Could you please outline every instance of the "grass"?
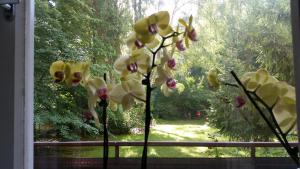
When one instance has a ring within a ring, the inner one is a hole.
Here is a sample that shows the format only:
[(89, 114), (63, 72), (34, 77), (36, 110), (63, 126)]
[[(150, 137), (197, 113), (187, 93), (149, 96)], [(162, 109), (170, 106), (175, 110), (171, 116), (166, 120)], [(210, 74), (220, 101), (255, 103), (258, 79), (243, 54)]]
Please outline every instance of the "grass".
[[(209, 137), (213, 134), (217, 132), (217, 130), (208, 126), (208, 123), (202, 120), (179, 120), (175, 121), (157, 120), (155, 125), (152, 126), (149, 138), (150, 141), (214, 141), (215, 138)], [(196, 157), (250, 157), (250, 150), (246, 148), (219, 148), (197, 147), (149, 147), (149, 157), (180, 157), (178, 158), (189, 157), (191, 158)], [(80, 158), (87, 157), (85, 158), (102, 157), (102, 147), (97, 147), (94, 146), (90, 147), (59, 147), (55, 149), (52, 148), (42, 152), (36, 152), (36, 156), (40, 154), (51, 156), (70, 157)], [(142, 147), (120, 147), (120, 157), (140, 157), (142, 153)], [(110, 136), (109, 140), (114, 141), (143, 141), (145, 135), (141, 134), (128, 134), (126, 135)], [(274, 149), (262, 148), (257, 148), (257, 156), (287, 156), (283, 149), (279, 148)], [(217, 136), (217, 141), (228, 141), (228, 138), (218, 135)], [(114, 158), (114, 147), (110, 147), (109, 156)], [(101, 137), (95, 140), (101, 140)]]

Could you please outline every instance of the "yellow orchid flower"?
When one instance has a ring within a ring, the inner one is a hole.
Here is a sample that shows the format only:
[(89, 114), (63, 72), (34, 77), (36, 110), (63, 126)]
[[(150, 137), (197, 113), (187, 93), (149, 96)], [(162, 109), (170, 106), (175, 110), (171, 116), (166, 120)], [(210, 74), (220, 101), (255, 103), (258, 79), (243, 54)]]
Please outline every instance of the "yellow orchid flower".
[[(258, 88), (255, 88), (256, 92), (257, 95), (269, 106), (271, 106), (275, 104), (277, 100), (280, 93), (280, 90), (278, 84), (279, 81), (274, 77), (269, 75), (270, 74), (266, 74), (264, 75), (257, 76), (255, 77), (259, 77), (257, 83), (259, 85)], [(254, 84), (253, 82), (253, 88), (255, 85)]]
[(117, 59), (114, 64), (114, 67), (117, 72), (121, 74), (122, 77), (126, 76), (129, 74), (138, 72), (137, 73), (145, 74), (147, 73), (151, 63), (151, 57), (147, 54), (145, 53), (143, 49), (138, 50), (132, 51), (132, 55), (130, 57), (126, 56), (124, 58), (124, 56)]
[(144, 101), (146, 96), (145, 93), (145, 89), (141, 82), (141, 78), (139, 76), (135, 75), (131, 75), (121, 78), (121, 84), (116, 85), (112, 90), (112, 92), (110, 92), (109, 97), (115, 102), (119, 104), (122, 104), (123, 110), (128, 110), (135, 102), (135, 100), (142, 101)]
[(259, 69), (258, 71), (245, 73), (241, 79), (242, 82), (248, 91), (255, 91), (258, 96), (270, 107), (274, 106), (273, 111), (275, 117), (280, 127), (284, 133), (288, 133), (290, 131), (295, 127), (296, 121), (296, 106), (295, 87), (291, 86), (285, 82), (278, 81), (275, 77), (271, 76), (265, 69)]
[(269, 79), (269, 83), (270, 82), (273, 80), (277, 81), (276, 80), (272, 78), (269, 77), (271, 77), (268, 72), (268, 71), (264, 69), (260, 69), (255, 72), (249, 72), (244, 74), (241, 79), (242, 83), (243, 83), (247, 90), (251, 91), (255, 91), (257, 88), (266, 83), (267, 83)]
[(185, 28), (185, 35), (184, 33), (185, 45), (188, 49), (189, 47), (189, 43), (190, 39), (192, 41), (197, 41), (197, 34), (195, 30), (192, 25), (193, 20), (193, 16), (191, 15), (189, 18), (189, 24), (185, 23), (187, 22), (182, 19), (179, 19), (179, 23), (183, 25)]
[(63, 82), (68, 75), (65, 70), (66, 68), (66, 64), (62, 61), (55, 61), (57, 62), (53, 62), (50, 67), (50, 71), (49, 69), (50, 74), (54, 80), (55, 83), (58, 83)]
[(84, 75), (85, 76), (88, 75), (89, 64), (84, 62), (80, 62), (78, 63), (67, 63), (66, 66), (66, 73), (67, 71), (69, 75), (65, 80), (67, 85), (70, 86), (78, 86), (83, 79), (85, 79)]
[(165, 83), (161, 86), (161, 91), (163, 92), (164, 96), (169, 97), (174, 90), (175, 89), (177, 88), (177, 81), (175, 79), (171, 78), (167, 79)]
[(163, 47), (163, 57), (161, 59), (161, 63), (160, 63), (163, 67), (164, 65), (166, 69), (175, 70), (176, 66), (176, 61), (174, 57), (173, 59), (173, 52), (174, 54), (173, 50), (170, 54), (165, 47), (164, 49)]
[(214, 68), (215, 69), (210, 69), (207, 75), (208, 82), (210, 86), (216, 89), (218, 89), (220, 85), (220, 83), (218, 77), (218, 70)]
[(106, 83), (103, 78), (93, 78), (88, 79), (85, 85), (86, 90), (87, 88), (88, 98), (88, 104), (90, 111), (92, 114), (94, 118), (96, 125), (99, 124), (100, 124), (99, 121), (98, 116), (95, 110), (94, 110), (100, 100), (109, 100), (109, 108), (114, 111), (117, 109), (117, 105), (111, 98), (110, 100), (109, 93), (113, 90), (114, 86), (114, 85), (108, 78), (107, 83)]
[(148, 43), (151, 42), (151, 41), (147, 39), (150, 39), (154, 37), (150, 37), (158, 33), (159, 34), (162, 36), (165, 36), (174, 32), (171, 26), (169, 25), (170, 19), (169, 13), (166, 11), (161, 11), (157, 13), (155, 13), (153, 14), (148, 17), (138, 20), (135, 24), (134, 27), (135, 32), (143, 37), (148, 40)]
[(170, 69), (166, 68), (166, 66), (159, 65), (158, 67), (157, 65), (157, 76), (154, 82), (154, 84), (156, 87), (161, 86), (161, 90), (166, 97), (170, 96), (173, 91), (177, 88), (177, 81), (173, 78), (172, 77), (172, 72), (171, 74)]
[(296, 103), (295, 88), (284, 82), (279, 82), (278, 85), (280, 89), (279, 99), (273, 109), (274, 115), (280, 127), (284, 133), (287, 133), (294, 129), (296, 125), (297, 116), (296, 107)]

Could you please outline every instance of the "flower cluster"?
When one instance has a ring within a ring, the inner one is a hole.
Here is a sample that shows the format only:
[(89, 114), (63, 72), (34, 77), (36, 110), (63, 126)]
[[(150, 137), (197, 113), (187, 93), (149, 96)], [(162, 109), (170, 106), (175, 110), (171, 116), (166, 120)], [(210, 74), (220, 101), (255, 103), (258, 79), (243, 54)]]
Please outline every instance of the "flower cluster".
[(295, 88), (285, 82), (277, 80), (274, 76), (272, 76), (264, 69), (260, 69), (255, 72), (250, 72), (246, 73), (242, 76), (241, 80), (243, 84), (247, 90), (253, 92), (269, 106), (273, 111), (275, 117), (281, 129), (285, 133), (287, 133), (295, 127), (297, 114), (296, 111), (296, 105)]
[[(131, 107), (135, 101), (146, 101), (146, 87), (147, 82), (151, 88), (155, 88), (160, 87), (165, 96), (170, 96), (178, 84), (174, 77), (174, 72), (176, 69), (176, 60), (173, 54), (177, 51), (182, 51), (189, 47), (189, 41), (196, 41), (197, 39), (196, 31), (192, 26), (192, 15), (189, 19), (189, 25), (182, 19), (178, 20), (181, 26), (178, 25), (175, 31), (170, 24), (170, 17), (168, 11), (160, 11), (137, 21), (133, 26), (134, 30), (127, 41), (127, 45), (130, 50), (130, 56), (122, 56), (117, 59), (114, 64), (115, 70), (120, 74), (121, 83), (117, 85), (116, 90), (113, 91), (111, 97), (114, 97), (117, 102), (121, 104), (125, 110)], [(181, 27), (184, 32), (178, 32)], [(184, 38), (185, 44), (182, 43)]]
[(111, 109), (116, 109), (116, 105), (110, 95), (114, 87), (113, 83), (111, 83), (109, 79), (105, 81), (102, 77), (91, 77), (89, 70), (90, 64), (87, 62), (70, 62), (56, 61), (51, 64), (50, 69), (50, 73), (53, 78), (55, 83), (61, 83), (65, 82), (67, 86), (74, 87), (80, 85), (84, 87), (87, 91), (88, 97), (88, 104), (89, 110), (93, 117), (95, 122), (96, 126), (100, 127), (99, 119), (96, 111), (95, 110), (96, 105), (97, 107), (97, 102), (110, 99), (109, 105)]
[[(290, 131), (295, 128), (297, 114), (296, 111), (296, 105), (295, 88), (285, 82), (281, 81), (270, 75), (266, 69), (260, 69), (255, 72), (247, 72), (241, 77), (241, 81), (245, 88), (248, 92), (253, 93), (257, 96), (256, 100), (260, 99), (272, 110), (273, 114), (281, 129), (284, 133), (288, 133)], [(221, 83), (218, 77), (218, 71), (215, 69), (211, 69), (207, 75), (208, 82), (211, 87), (215, 89), (218, 89)], [(238, 109), (244, 106), (246, 102), (245, 96), (237, 96), (235, 99), (235, 104)], [(236, 87), (236, 85), (228, 84)]]

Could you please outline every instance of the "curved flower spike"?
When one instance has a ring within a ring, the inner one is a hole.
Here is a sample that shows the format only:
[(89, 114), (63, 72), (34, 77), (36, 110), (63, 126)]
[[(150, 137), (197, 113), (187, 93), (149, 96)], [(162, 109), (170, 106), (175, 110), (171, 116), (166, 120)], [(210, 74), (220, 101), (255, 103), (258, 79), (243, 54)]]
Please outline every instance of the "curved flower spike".
[(66, 65), (63, 61), (55, 61), (57, 62), (53, 62), (50, 67), (49, 71), (51, 75), (54, 80), (55, 83), (59, 83), (64, 81), (68, 74), (67, 75), (65, 71)]
[(67, 85), (70, 86), (78, 86), (83, 79), (85, 79), (85, 75), (86, 77), (88, 74), (89, 64), (87, 63), (67, 63), (66, 68), (66, 72), (68, 72), (69, 76), (65, 79)]
[(114, 65), (115, 70), (119, 73), (120, 73), (122, 77), (126, 76), (130, 74), (135, 73), (137, 72), (142, 74), (146, 74), (150, 66), (151, 60), (150, 56), (144, 52), (145, 51), (141, 49), (139, 50), (132, 51), (132, 55), (129, 57), (127, 56), (118, 58), (115, 62)]
[(183, 19), (179, 19), (179, 23), (183, 25), (186, 29), (185, 30), (184, 38), (185, 36), (185, 44), (188, 49), (189, 47), (189, 40), (193, 41), (197, 41), (197, 34), (195, 30), (192, 25), (193, 18), (192, 14), (189, 18), (189, 24), (186, 23)]
[(218, 77), (218, 70), (216, 69), (213, 69), (209, 70), (209, 71), (207, 75), (208, 82), (210, 86), (216, 89), (218, 89), (220, 85), (220, 83)]
[(144, 37), (148, 38), (158, 33), (162, 36), (168, 35), (169, 34), (173, 32), (173, 30), (171, 26), (169, 25), (170, 17), (168, 12), (166, 11), (160, 11), (160, 12), (153, 14), (150, 16), (139, 20), (135, 23), (134, 28), (135, 32), (140, 35)]

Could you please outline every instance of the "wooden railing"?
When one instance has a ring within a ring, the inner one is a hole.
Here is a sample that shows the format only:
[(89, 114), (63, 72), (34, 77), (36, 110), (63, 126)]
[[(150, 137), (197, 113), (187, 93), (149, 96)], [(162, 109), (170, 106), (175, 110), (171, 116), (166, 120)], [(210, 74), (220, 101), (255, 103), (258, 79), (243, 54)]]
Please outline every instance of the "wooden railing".
[[(164, 147), (222, 147), (243, 148), (250, 148), (251, 159), (256, 157), (256, 148), (259, 147), (266, 147), (264, 148), (271, 147), (282, 147), (280, 143), (274, 142), (175, 142), (167, 141), (169, 142), (163, 141), (151, 141), (147, 144), (150, 146), (157, 147), (155, 146)], [(71, 147), (92, 146), (103, 146), (103, 142), (99, 141), (80, 141), (76, 142), (35, 142), (34, 145), (36, 148), (51, 147)], [(108, 146), (113, 146), (115, 149), (115, 157), (116, 159), (120, 158), (120, 147), (127, 146), (143, 146), (143, 142), (139, 141), (129, 141), (125, 142), (121, 141), (110, 141)], [(291, 146), (296, 147), (298, 146), (298, 143), (291, 143)]]

